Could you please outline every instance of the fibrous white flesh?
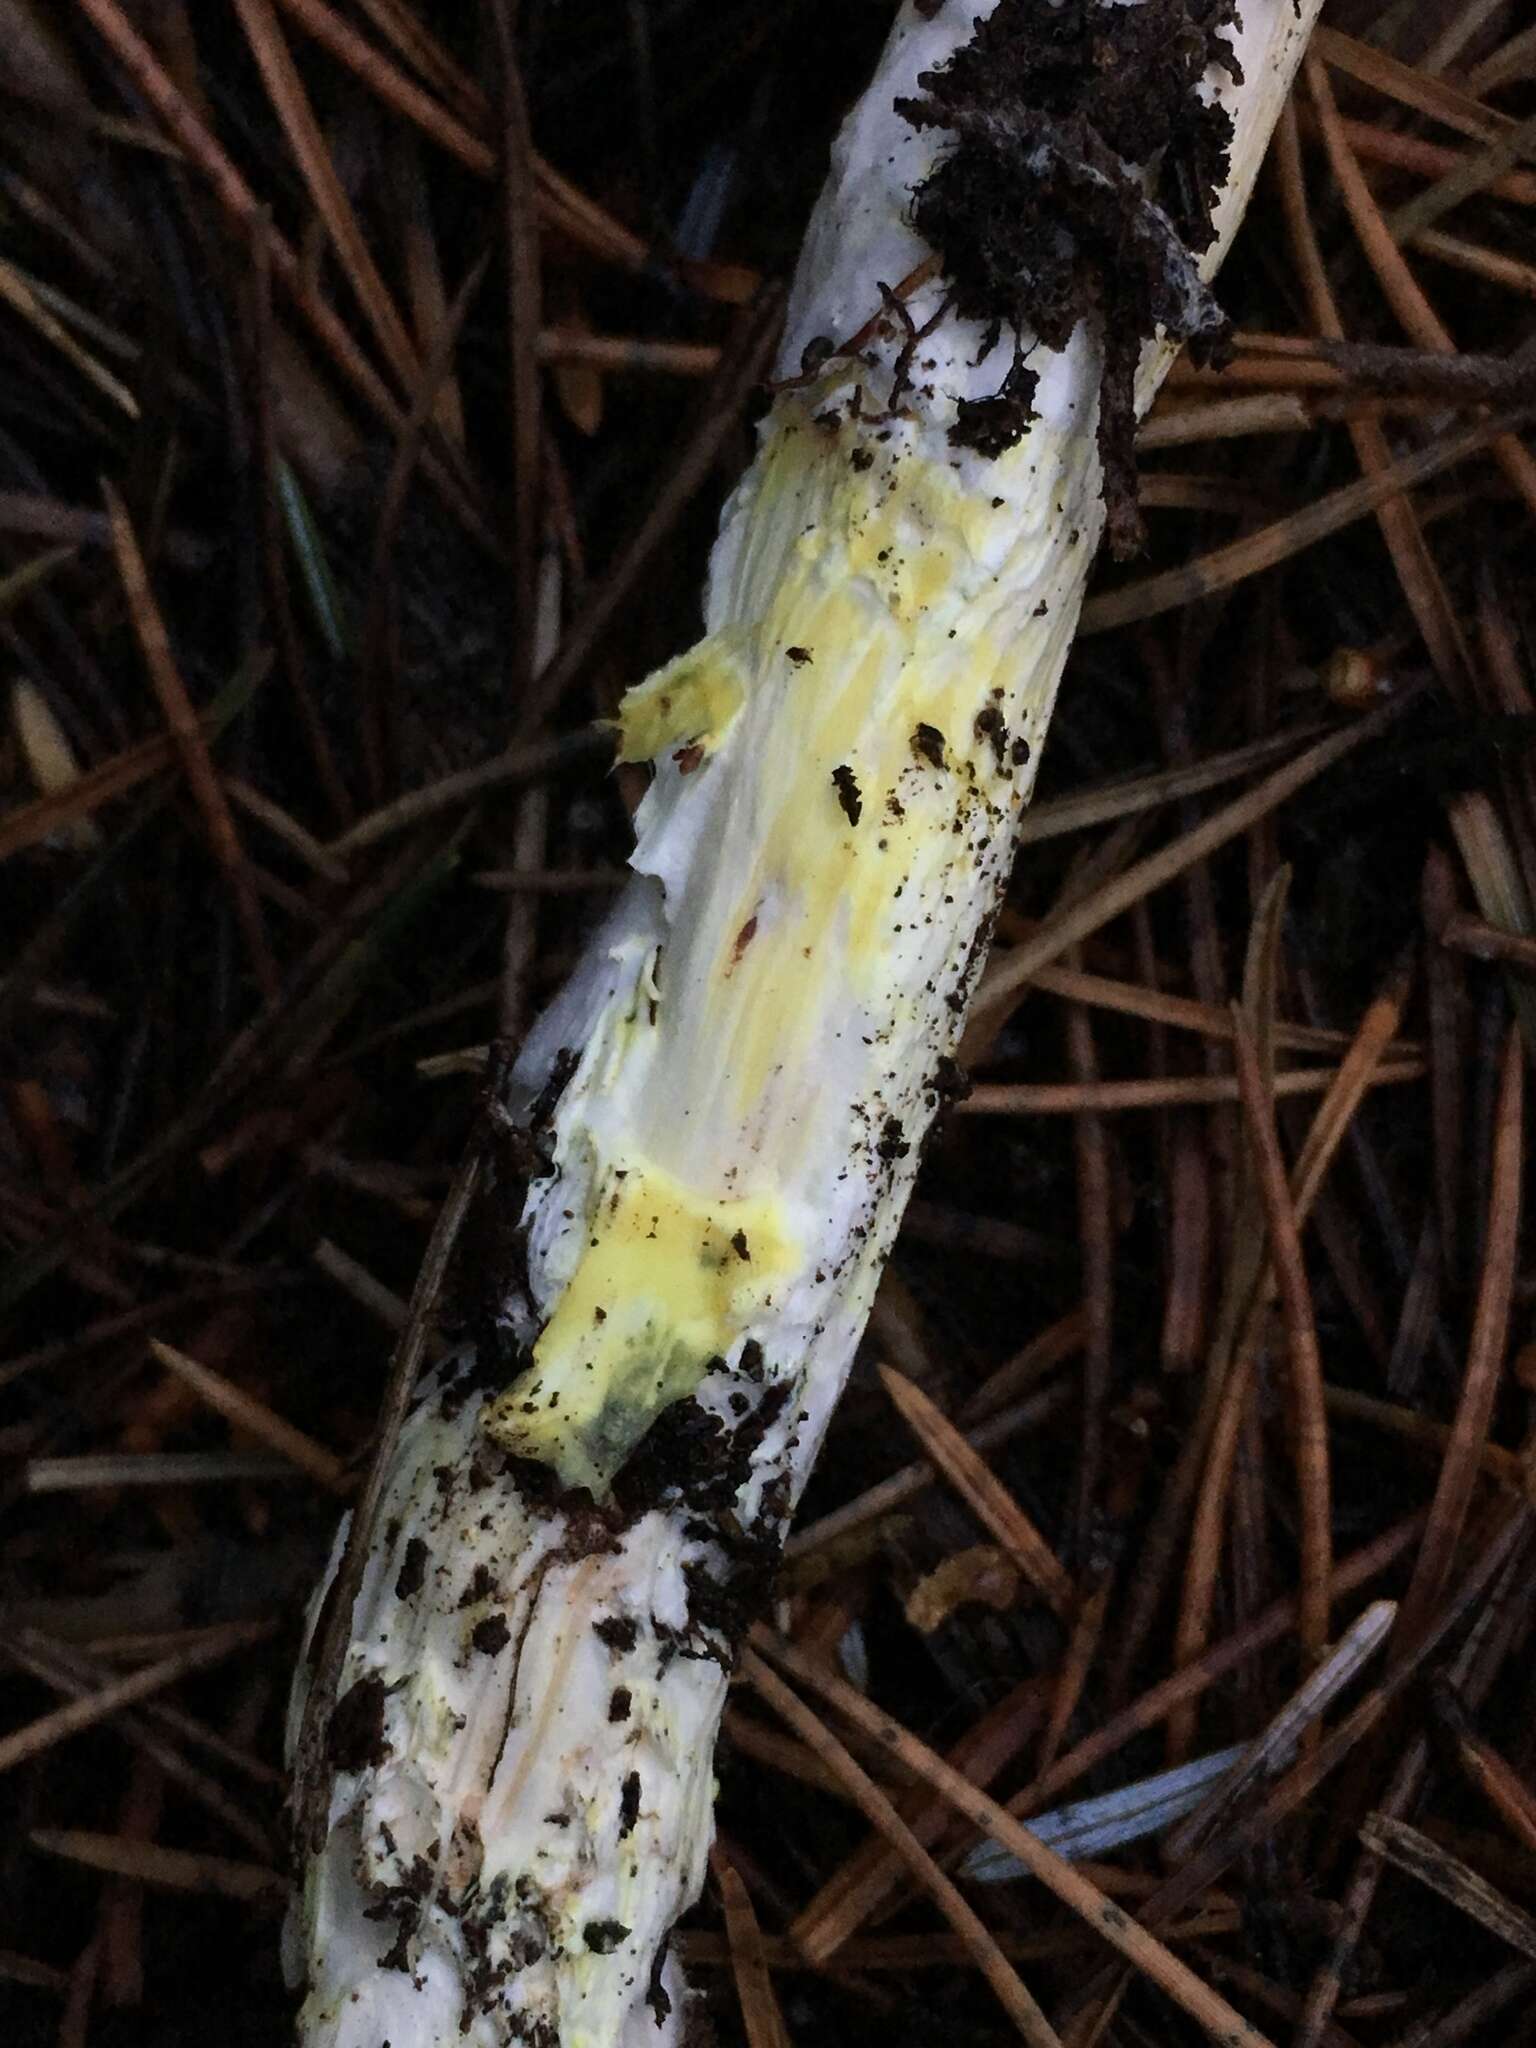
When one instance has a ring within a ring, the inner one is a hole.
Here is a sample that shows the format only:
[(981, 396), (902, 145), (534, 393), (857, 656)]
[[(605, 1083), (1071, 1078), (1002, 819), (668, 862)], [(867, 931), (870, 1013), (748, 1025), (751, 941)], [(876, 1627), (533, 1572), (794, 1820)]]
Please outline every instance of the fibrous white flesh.
[[(574, 1059), (540, 1137), (550, 1164), (525, 1201), (527, 1276), (500, 1311), (533, 1363), (501, 1396), (426, 1389), (396, 1454), (340, 1681), (344, 1740), (324, 1848), (310, 1861), (293, 1935), (308, 1982), (301, 2029), (310, 2048), (504, 2048), (670, 2048), (681, 1995), (645, 2002), (666, 1930), (698, 1893), (709, 1836), (712, 1750), (731, 1652), (707, 1592), (730, 1583), (753, 1539), (772, 1541), (805, 1481), (852, 1357), (911, 1183), (1033, 776), (1102, 522), (1095, 440), (1097, 352), (1083, 329), (1059, 356), (1036, 350), (1038, 420), (1018, 446), (992, 461), (949, 446), (956, 399), (996, 388), (977, 330), (948, 318), (922, 344), (899, 416), (883, 420), (900, 334), (774, 401), (754, 464), (727, 507), (705, 594), (706, 638), (626, 700), (625, 752), (655, 762), (625, 897), (517, 1064), (508, 1110), (517, 1119)], [(781, 369), (814, 337), (847, 338), (927, 252), (906, 224), (906, 204), (943, 141), (906, 126), (891, 105), (967, 37), (987, 7), (950, 0), (929, 21), (905, 7), (874, 81), (842, 133), (797, 279)], [(666, 1489), (609, 1524), (521, 1485), (508, 1450), (599, 1496), (661, 1409), (687, 1395), (730, 1482), (728, 1503)], [(1238, 127), (1209, 274), (1234, 230), (1318, 1), (1243, 0), (1242, 91), (1218, 80)], [(1138, 394), (1147, 403), (1166, 362), (1149, 348)], [(910, 302), (921, 326), (942, 296), (932, 285)]]

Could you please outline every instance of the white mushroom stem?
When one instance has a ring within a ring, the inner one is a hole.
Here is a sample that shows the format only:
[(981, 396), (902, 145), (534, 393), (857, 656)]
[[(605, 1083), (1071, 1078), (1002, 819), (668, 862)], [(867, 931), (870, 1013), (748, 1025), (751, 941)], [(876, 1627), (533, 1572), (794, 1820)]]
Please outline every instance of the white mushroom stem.
[[(726, 508), (706, 587), (704, 639), (625, 700), (623, 753), (655, 765), (624, 897), (519, 1059), (504, 1107), (510, 1140), (495, 1172), (525, 1270), (501, 1276), (500, 1356), (459, 1360), (424, 1388), (397, 1448), (356, 1605), (331, 1728), (329, 1830), (310, 1855), (290, 1932), (307, 2048), (671, 2048), (685, 1998), (663, 1943), (701, 1887), (711, 1823), (713, 1745), (738, 1632), (761, 1592), (846, 1376), (948, 1075), (1103, 524), (1095, 434), (1100, 347), (1084, 325), (1061, 353), (1034, 348), (1037, 420), (995, 460), (950, 445), (957, 404), (997, 387), (980, 328), (949, 315), (937, 276), (906, 302), (921, 343), (896, 386), (907, 326), (893, 311), (863, 350), (779, 391), (754, 462)], [(797, 276), (779, 373), (791, 379), (818, 336), (847, 341), (930, 254), (908, 223), (911, 195), (946, 145), (894, 111), (992, 10), (951, 0), (902, 10), (872, 84), (843, 129)], [(1319, 1), (1242, 0), (1242, 84), (1208, 78), (1236, 121), (1230, 172), (1200, 273), (1213, 271), (1235, 230)], [(1148, 404), (1172, 351), (1145, 350), (1136, 395)]]

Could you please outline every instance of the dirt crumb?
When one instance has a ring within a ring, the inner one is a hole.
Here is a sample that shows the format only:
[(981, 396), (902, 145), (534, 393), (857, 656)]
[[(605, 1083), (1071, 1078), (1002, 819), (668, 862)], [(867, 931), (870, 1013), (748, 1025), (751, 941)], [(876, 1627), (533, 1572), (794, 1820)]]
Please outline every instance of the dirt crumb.
[(338, 1771), (352, 1773), (380, 1766), (390, 1754), (384, 1733), (385, 1684), (377, 1674), (368, 1674), (356, 1681), (337, 1702), (330, 1719), (327, 1735), (327, 1750), (330, 1762)]
[(471, 1641), (474, 1649), (479, 1653), (491, 1656), (499, 1655), (511, 1638), (511, 1630), (503, 1614), (497, 1613), (486, 1617), (477, 1623), (471, 1632)]
[(1104, 0), (1065, 0), (1053, 9), (1029, 0), (1002, 1), (944, 66), (920, 75), (921, 96), (896, 103), (913, 125), (950, 130), (954, 142), (914, 197), (913, 222), (942, 257), (955, 310), (985, 326), (990, 347), (1011, 335), (1011, 362), (992, 397), (962, 403), (950, 438), (991, 457), (1017, 442), (1032, 418), (1036, 378), (1024, 361), (1030, 336), (1059, 351), (1082, 318), (1093, 322), (1104, 349), (1098, 433), (1110, 543), (1117, 558), (1134, 553), (1143, 540), (1134, 461), (1133, 379), (1142, 343), (1160, 329), (1190, 344), (1197, 361), (1218, 360), (1230, 328), (1192, 260), (1214, 240), (1212, 208), (1226, 175), (1232, 128), (1224, 109), (1204, 103), (1197, 88), (1213, 64), (1238, 75), (1228, 36), (1236, 0), (1143, 0), (1131, 7)]
[(407, 1540), (404, 1557), (396, 1581), (395, 1590), (397, 1599), (404, 1601), (411, 1598), (422, 1589), (425, 1582), (427, 1561), (429, 1555), (427, 1543), (420, 1537), (413, 1536)]
[(831, 779), (836, 791), (838, 801), (850, 824), (857, 825), (862, 814), (862, 799), (858, 783), (852, 768), (844, 763), (833, 769)]

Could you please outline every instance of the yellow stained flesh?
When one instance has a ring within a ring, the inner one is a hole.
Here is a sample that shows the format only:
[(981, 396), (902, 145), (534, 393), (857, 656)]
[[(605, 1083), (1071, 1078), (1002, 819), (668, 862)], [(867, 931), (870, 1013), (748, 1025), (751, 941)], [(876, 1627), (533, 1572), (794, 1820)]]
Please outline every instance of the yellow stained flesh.
[[(562, 1106), (597, 1155), (582, 1245), (522, 1376), (496, 1405), (490, 1429), (500, 1443), (601, 1494), (655, 1417), (731, 1354), (773, 1295), (815, 1269), (832, 1187), (882, 1114), (883, 1073), (910, 1072), (952, 1041), (955, 929), (976, 924), (978, 895), (989, 897), (1028, 786), (1071, 622), (1034, 599), (1079, 548), (1031, 485), (1062, 447), (1046, 429), (993, 465), (994, 499), (979, 502), (950, 462), (852, 424), (828, 431), (799, 399), (781, 403), (758, 459), (742, 545), (705, 638), (627, 694), (619, 714), (623, 756), (655, 759), (659, 776), (641, 816), (635, 867), (666, 879), (672, 834), (700, 830), (711, 859), (689, 842), (686, 885), (642, 1000), (606, 1017)], [(730, 1249), (739, 1230), (752, 1248), (748, 1265)]]
[(532, 1366), (490, 1412), (485, 1426), (498, 1442), (518, 1455), (553, 1461), (566, 1483), (602, 1493), (662, 1408), (694, 1391), (710, 1363), (726, 1351), (771, 1294), (774, 1281), (798, 1270), (798, 1257), (786, 1237), (779, 1205), (770, 1197), (705, 1204), (658, 1167), (613, 1167), (592, 1220), (588, 1248), (534, 1347)]

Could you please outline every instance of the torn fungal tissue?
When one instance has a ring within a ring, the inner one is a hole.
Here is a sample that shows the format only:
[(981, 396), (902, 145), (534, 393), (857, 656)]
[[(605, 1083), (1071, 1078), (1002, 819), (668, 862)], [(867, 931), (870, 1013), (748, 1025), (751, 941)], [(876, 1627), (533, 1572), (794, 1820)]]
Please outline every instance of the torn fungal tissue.
[(318, 2047), (667, 2048), (682, 2037), (686, 1998), (665, 1943), (702, 1883), (710, 1831), (713, 1742), (737, 1643), (756, 1611), (854, 1352), (932, 1120), (958, 1079), (952, 1059), (1107, 511), (1121, 545), (1136, 535), (1129, 434), (1180, 338), (1215, 347), (1223, 329), (1206, 284), (1234, 230), (1317, 6), (1285, 0), (998, 1), (903, 7), (872, 85), (844, 126), (796, 279), (775, 395), (753, 464), (723, 514), (698, 645), (630, 692), (620, 714), (623, 757), (652, 764), (627, 891), (519, 1058), (501, 1102), (482, 1245), (492, 1297), (476, 1342), (424, 1385), (393, 1459), (328, 1730), (330, 1804), (289, 1929), (306, 2042)]

